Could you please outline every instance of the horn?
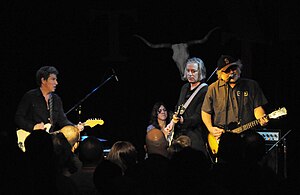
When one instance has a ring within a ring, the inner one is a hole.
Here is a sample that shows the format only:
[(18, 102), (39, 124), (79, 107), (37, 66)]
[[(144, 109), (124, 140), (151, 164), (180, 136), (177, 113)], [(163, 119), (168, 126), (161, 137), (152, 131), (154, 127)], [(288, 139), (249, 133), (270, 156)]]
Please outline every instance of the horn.
[(218, 29), (220, 29), (220, 27), (216, 27), (212, 29), (204, 36), (204, 38), (200, 40), (196, 40), (190, 41), (187, 43), (188, 45), (197, 44), (201, 44), (207, 41), (209, 36), (213, 33), (211, 32), (213, 32)]
[(145, 44), (152, 48), (171, 48), (172, 45), (169, 43), (154, 44), (153, 44), (149, 42), (144, 38), (136, 34), (132, 35), (136, 37), (137, 37), (142, 40)]

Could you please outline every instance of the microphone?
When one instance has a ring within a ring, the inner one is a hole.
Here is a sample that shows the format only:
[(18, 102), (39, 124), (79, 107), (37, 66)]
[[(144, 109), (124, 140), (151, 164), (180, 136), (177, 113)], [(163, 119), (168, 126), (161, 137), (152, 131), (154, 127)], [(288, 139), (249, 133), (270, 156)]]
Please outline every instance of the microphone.
[(229, 81), (235, 77), (235, 74), (230, 74), (227, 80), (227, 82), (231, 82)]
[(117, 82), (119, 81), (115, 71), (112, 67), (112, 71), (115, 78)]

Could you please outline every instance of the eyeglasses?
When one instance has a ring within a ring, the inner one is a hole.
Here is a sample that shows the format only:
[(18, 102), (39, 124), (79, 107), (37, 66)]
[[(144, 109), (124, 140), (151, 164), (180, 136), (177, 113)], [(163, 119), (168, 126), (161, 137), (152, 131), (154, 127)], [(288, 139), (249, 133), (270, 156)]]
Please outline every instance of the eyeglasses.
[(231, 71), (235, 71), (238, 67), (239, 66), (232, 66), (228, 67), (225, 71), (221, 71), (227, 74), (231, 72)]
[(165, 112), (168, 110), (164, 109), (160, 109), (159, 108), (158, 113)]

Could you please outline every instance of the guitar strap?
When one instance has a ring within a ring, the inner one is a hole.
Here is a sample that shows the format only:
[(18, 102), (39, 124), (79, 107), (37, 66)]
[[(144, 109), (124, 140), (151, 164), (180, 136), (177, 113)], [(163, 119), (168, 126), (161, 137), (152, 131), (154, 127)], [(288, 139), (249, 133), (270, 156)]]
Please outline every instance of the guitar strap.
[(185, 103), (185, 104), (182, 106), (186, 109), (194, 97), (202, 87), (207, 86), (207, 84), (205, 83), (203, 83), (199, 86), (198, 87), (189, 98)]
[[(202, 87), (207, 86), (207, 84), (206, 83), (202, 83), (202, 84), (197, 87), (197, 88), (189, 98), (184, 104), (183, 106), (185, 111), (185, 109), (186, 109), (194, 97)], [(172, 133), (166, 137), (166, 138), (169, 143), (170, 146), (171, 144), (173, 139), (174, 133), (174, 128), (172, 132)]]
[[(238, 125), (240, 126), (242, 122), (242, 117), (244, 102), (244, 90), (240, 90), (240, 95), (239, 100), (241, 101), (237, 103), (239, 103), (238, 116)], [(244, 89), (243, 85), (240, 86), (243, 86), (239, 89)]]
[[(52, 127), (53, 127), (53, 98), (52, 93), (50, 93), (49, 98), (48, 102), (49, 100), (49, 106), (50, 120), (51, 127)], [(51, 129), (50, 127), (50, 130), (48, 131), (51, 131)]]
[(243, 105), (244, 96), (243, 91), (242, 91), (240, 99), (240, 103), (238, 113), (239, 113), (238, 116), (238, 125), (241, 125), (242, 119)]

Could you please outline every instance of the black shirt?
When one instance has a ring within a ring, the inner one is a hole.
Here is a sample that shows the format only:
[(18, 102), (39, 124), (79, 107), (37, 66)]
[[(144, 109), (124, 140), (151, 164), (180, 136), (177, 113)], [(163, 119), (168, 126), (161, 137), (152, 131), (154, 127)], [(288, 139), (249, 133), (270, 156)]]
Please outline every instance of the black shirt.
[[(47, 109), (47, 104), (43, 95), (40, 89), (36, 88), (28, 91), (22, 98), (18, 106), (15, 116), (15, 122), (18, 128), (30, 132), (33, 130), (34, 125), (42, 122), (45, 124), (50, 122), (50, 113), (48, 107)], [(62, 102), (60, 97), (56, 94), (52, 93), (53, 101), (53, 123), (51, 127), (50, 131), (55, 131), (67, 125), (75, 125), (68, 120), (64, 112)]]

